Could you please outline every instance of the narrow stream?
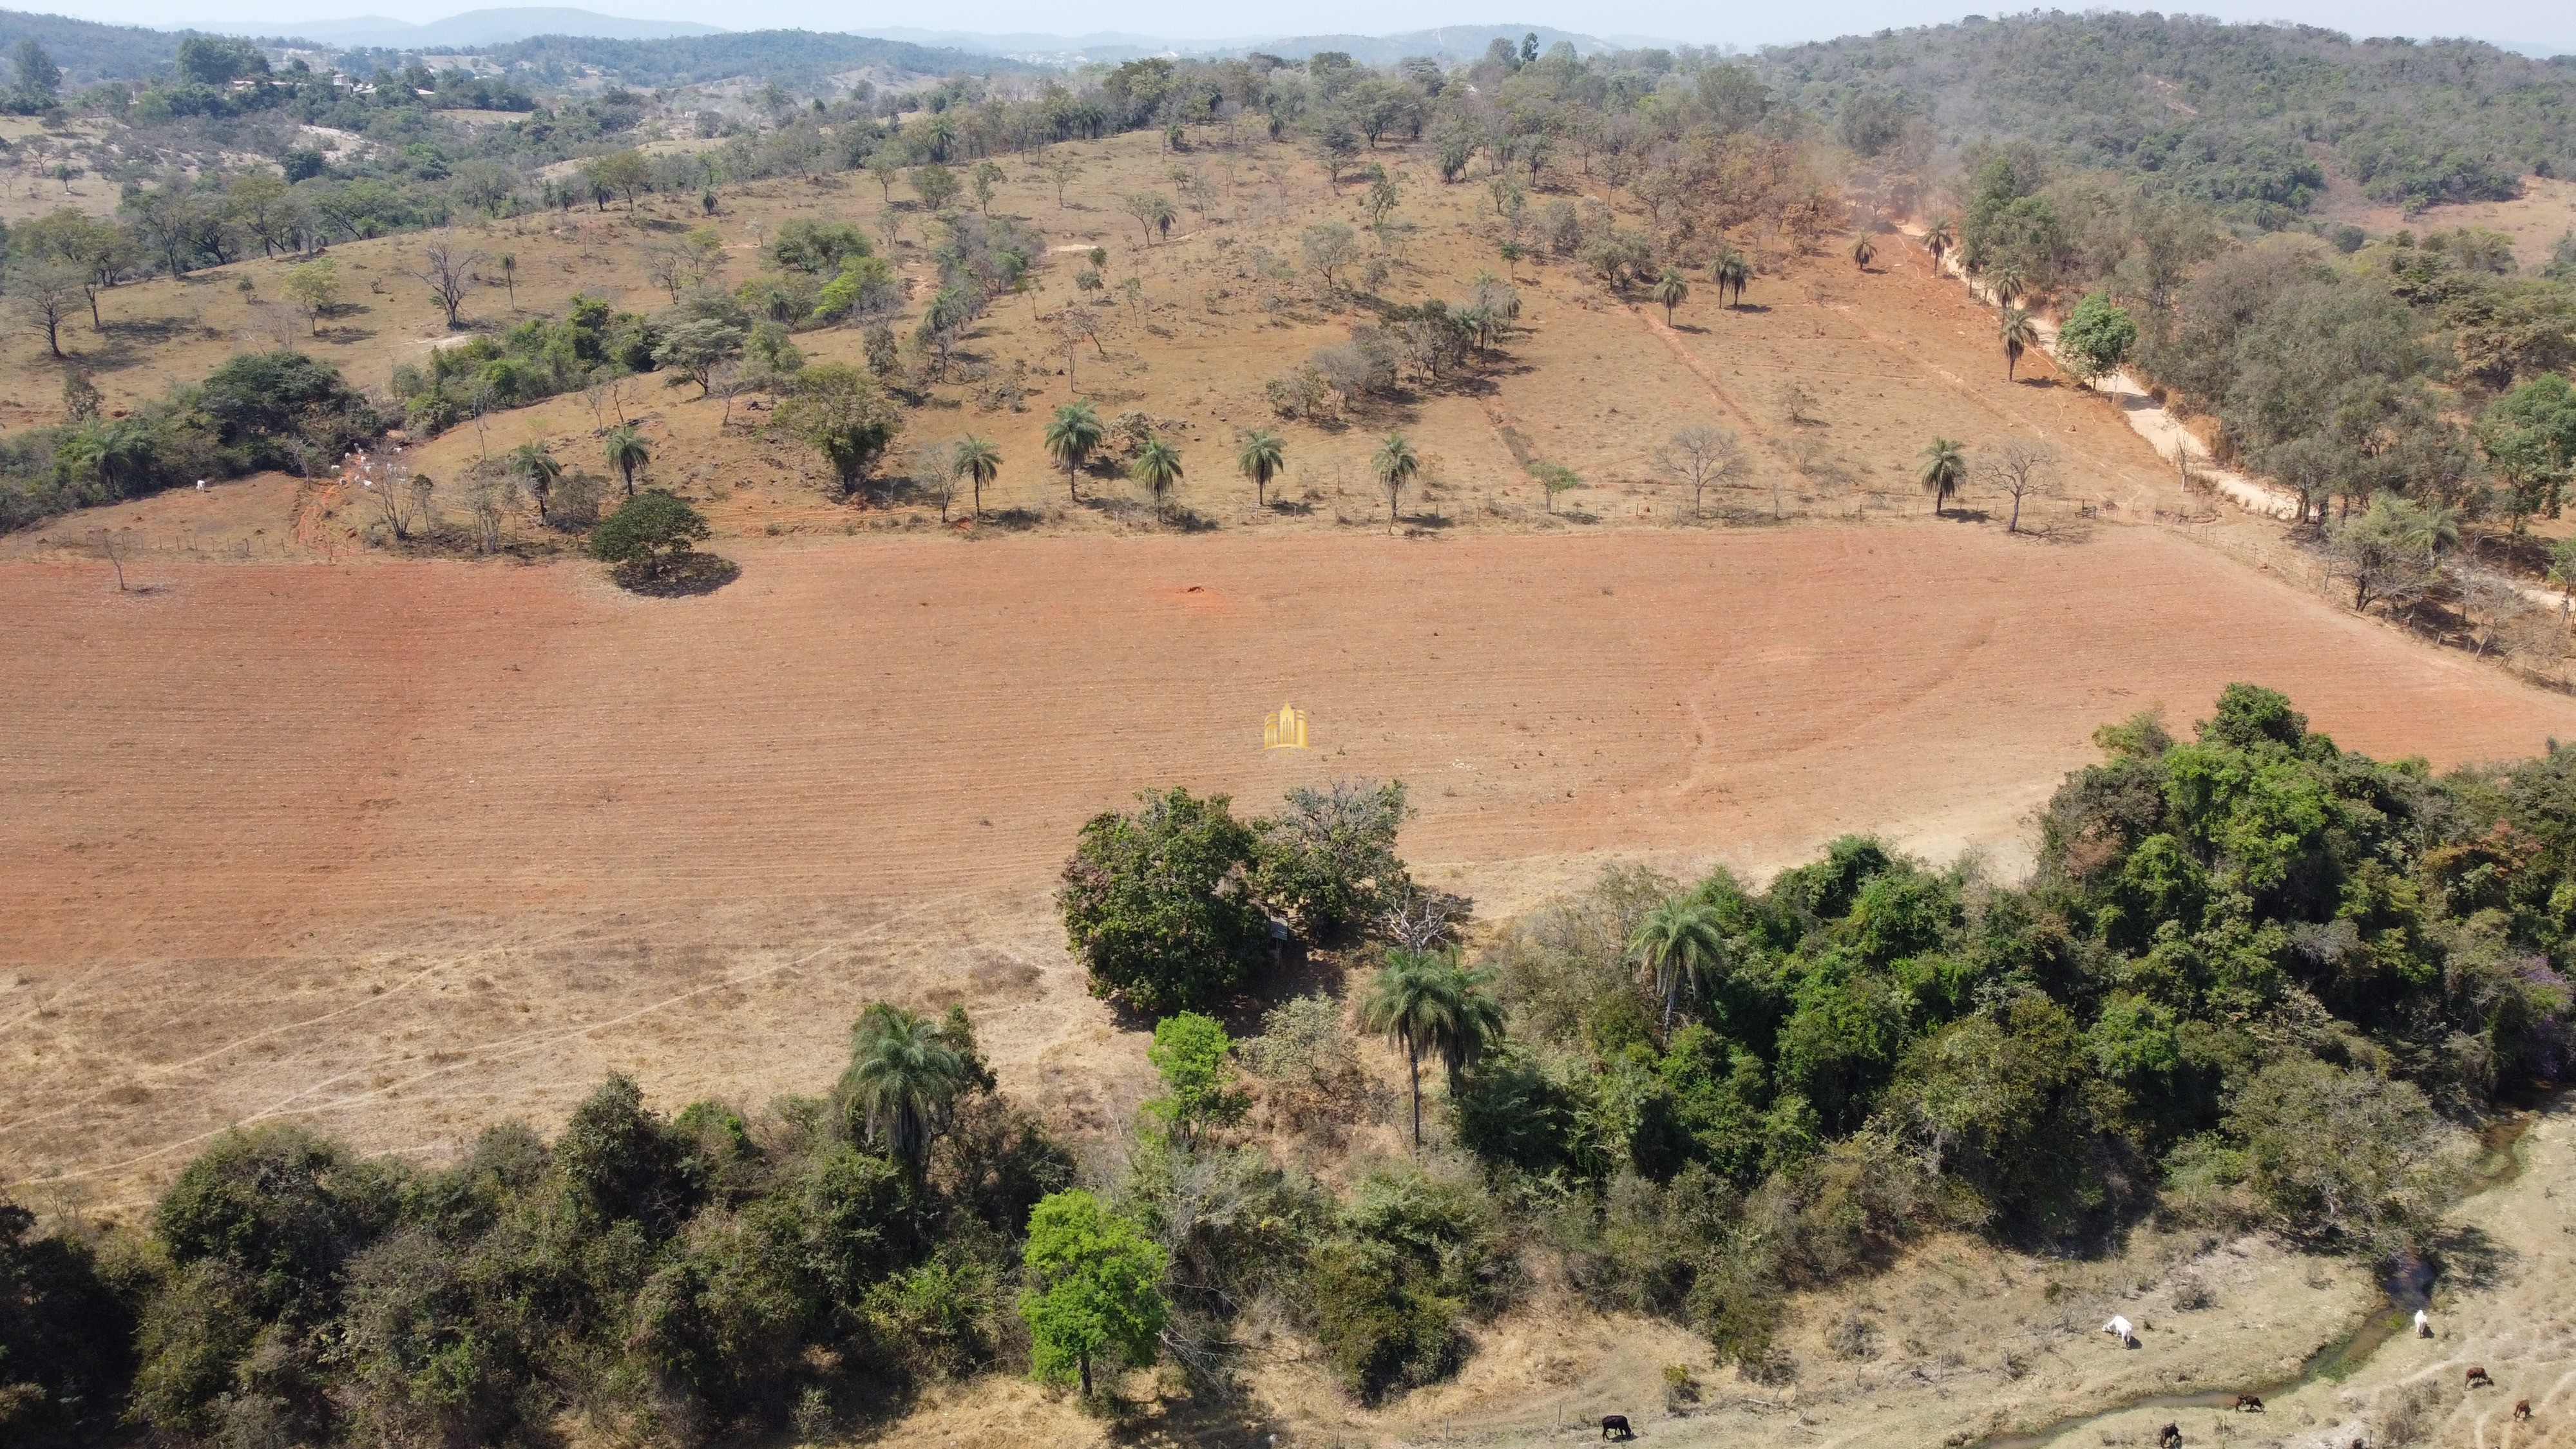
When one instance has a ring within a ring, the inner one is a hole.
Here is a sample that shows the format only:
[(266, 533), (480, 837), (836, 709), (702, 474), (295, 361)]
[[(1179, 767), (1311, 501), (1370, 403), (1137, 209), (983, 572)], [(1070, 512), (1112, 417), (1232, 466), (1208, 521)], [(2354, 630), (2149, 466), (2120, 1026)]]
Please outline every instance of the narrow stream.
[[(2340, 1381), (2359, 1369), (2382, 1344), (2410, 1327), (2413, 1310), (2424, 1304), (2432, 1283), (2419, 1260), (2410, 1259), (2392, 1273), (2375, 1303), (2352, 1328), (2312, 1353), (2292, 1376), (2275, 1381), (2217, 1389), (2136, 1396), (2026, 1433), (1990, 1436), (1973, 1442), (1967, 1449), (2042, 1449), (2061, 1437), (2111, 1417), (2142, 1410), (2231, 1408), (2239, 1392), (2269, 1397), (2287, 1393), (2320, 1379)], [(2526, 1111), (2489, 1125), (2481, 1134), (2479, 1153), (2470, 1166), (2464, 1199), (2512, 1182), (2523, 1167), (2515, 1146), (2537, 1117)]]

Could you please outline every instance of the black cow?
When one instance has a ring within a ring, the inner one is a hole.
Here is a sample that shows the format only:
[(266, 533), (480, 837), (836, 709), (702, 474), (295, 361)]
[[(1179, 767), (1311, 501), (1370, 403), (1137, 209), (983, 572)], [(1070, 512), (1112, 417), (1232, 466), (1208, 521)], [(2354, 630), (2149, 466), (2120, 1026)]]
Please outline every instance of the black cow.
[(1615, 1439), (1623, 1441), (1635, 1438), (1627, 1416), (1619, 1414), (1609, 1414), (1601, 1418), (1601, 1438), (1606, 1441)]

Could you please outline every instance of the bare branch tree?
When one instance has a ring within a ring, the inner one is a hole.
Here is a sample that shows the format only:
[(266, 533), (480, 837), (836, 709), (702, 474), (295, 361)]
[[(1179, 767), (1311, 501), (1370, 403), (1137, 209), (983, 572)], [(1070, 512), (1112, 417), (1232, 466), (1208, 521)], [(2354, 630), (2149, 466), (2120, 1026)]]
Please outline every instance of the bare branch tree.
[(485, 258), (478, 250), (461, 250), (443, 236), (423, 248), (421, 268), (405, 269), (405, 274), (428, 286), (445, 311), (448, 326), (451, 330), (460, 327), (459, 313), (474, 267)]
[(1472, 910), (1472, 902), (1463, 896), (1409, 886), (1386, 907), (1379, 920), (1379, 927), (1391, 941), (1409, 950), (1424, 952), (1435, 950), (1451, 941)]
[(1654, 457), (1658, 466), (1692, 489), (1694, 518), (1704, 517), (1702, 501), (1707, 487), (1737, 480), (1748, 470), (1743, 450), (1735, 435), (1723, 429), (1706, 426), (1691, 426), (1676, 431)]
[(2033, 495), (2045, 496), (2050, 485), (2056, 455), (2043, 445), (2015, 438), (1990, 451), (1982, 466), (1987, 482), (2012, 498), (2012, 509), (2007, 531), (2017, 533), (2019, 516), (2025, 499)]

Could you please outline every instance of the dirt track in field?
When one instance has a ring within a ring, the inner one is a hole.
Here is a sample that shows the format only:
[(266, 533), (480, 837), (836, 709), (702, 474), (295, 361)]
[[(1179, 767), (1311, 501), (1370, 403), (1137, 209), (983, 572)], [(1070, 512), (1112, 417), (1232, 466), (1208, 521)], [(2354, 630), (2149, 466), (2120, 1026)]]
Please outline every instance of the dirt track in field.
[[(704, 599), (640, 601), (575, 566), (151, 564), (152, 593), (116, 595), (95, 565), (0, 564), (0, 920), (0, 1180), (65, 1175), (95, 1202), (127, 1202), (227, 1122), (301, 1114), (375, 1149), (438, 1150), (502, 1115), (554, 1116), (606, 1069), (632, 1070), (659, 1102), (822, 1088), (866, 999), (972, 1003), (1010, 1081), (1074, 1124), (1112, 1120), (1133, 1097), (1135, 1062), (1061, 950), (1046, 895), (1080, 820), (1150, 784), (1224, 790), (1258, 812), (1288, 784), (1346, 774), (1402, 777), (1421, 808), (1406, 853), (1501, 911), (1589, 873), (1597, 856), (1774, 866), (1845, 830), (1882, 830), (1934, 856), (1981, 846), (2006, 870), (2027, 858), (2025, 821), (2102, 722), (2160, 703), (2180, 729), (2232, 678), (2277, 684), (2347, 746), (2447, 763), (2527, 753), (2576, 730), (2576, 704), (2414, 645), (2159, 530), (2110, 526), (2073, 545), (1930, 521), (1888, 526), (1457, 539), (1037, 538), (748, 547), (740, 580)], [(1313, 752), (1261, 752), (1259, 718), (1285, 698), (1312, 712)]]

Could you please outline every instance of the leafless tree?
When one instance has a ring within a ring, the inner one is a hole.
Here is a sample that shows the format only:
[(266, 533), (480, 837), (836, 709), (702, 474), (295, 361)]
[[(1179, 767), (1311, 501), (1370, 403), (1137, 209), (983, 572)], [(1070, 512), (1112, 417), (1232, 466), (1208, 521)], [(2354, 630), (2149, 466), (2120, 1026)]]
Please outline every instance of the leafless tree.
[(27, 331), (44, 335), (51, 356), (63, 358), (59, 337), (60, 328), (88, 307), (88, 294), (83, 273), (74, 267), (40, 262), (9, 267), (7, 274), (7, 286)]
[(1779, 389), (1780, 404), (1792, 425), (1806, 425), (1816, 421), (1813, 412), (1816, 405), (1816, 395), (1799, 383), (1789, 381)]
[(344, 460), (342, 482), (355, 485), (396, 540), (408, 540), (428, 512), (434, 492), (426, 475), (411, 475), (403, 449), (396, 447), (378, 453), (356, 452)]
[(1692, 426), (1675, 431), (1656, 455), (1656, 465), (1692, 489), (1694, 518), (1704, 517), (1702, 501), (1706, 487), (1735, 481), (1748, 471), (1743, 449), (1732, 432), (1709, 426)]
[(2475, 654), (2480, 657), (2494, 644), (2500, 634), (2535, 611), (2536, 607), (2514, 580), (2482, 568), (2454, 566), (2451, 581), (2472, 636)]
[(445, 311), (448, 326), (451, 330), (460, 327), (459, 313), (474, 269), (485, 257), (479, 250), (461, 249), (442, 236), (423, 248), (421, 267), (406, 269), (405, 274), (428, 286)]
[(1990, 485), (2011, 497), (2013, 504), (2007, 531), (2017, 533), (2019, 517), (2025, 498), (2047, 493), (2055, 459), (2053, 452), (2044, 446), (2015, 438), (1999, 445), (1987, 455), (1981, 467)]
[(121, 559), (117, 552), (113, 537), (103, 529), (95, 534), (100, 552), (111, 564), (115, 574), (118, 591), (122, 593), (129, 591), (122, 570)]
[(1379, 919), (1379, 927), (1390, 940), (1406, 949), (1421, 952), (1436, 950), (1455, 938), (1459, 927), (1470, 915), (1473, 903), (1465, 897), (1409, 885), (1387, 907)]

